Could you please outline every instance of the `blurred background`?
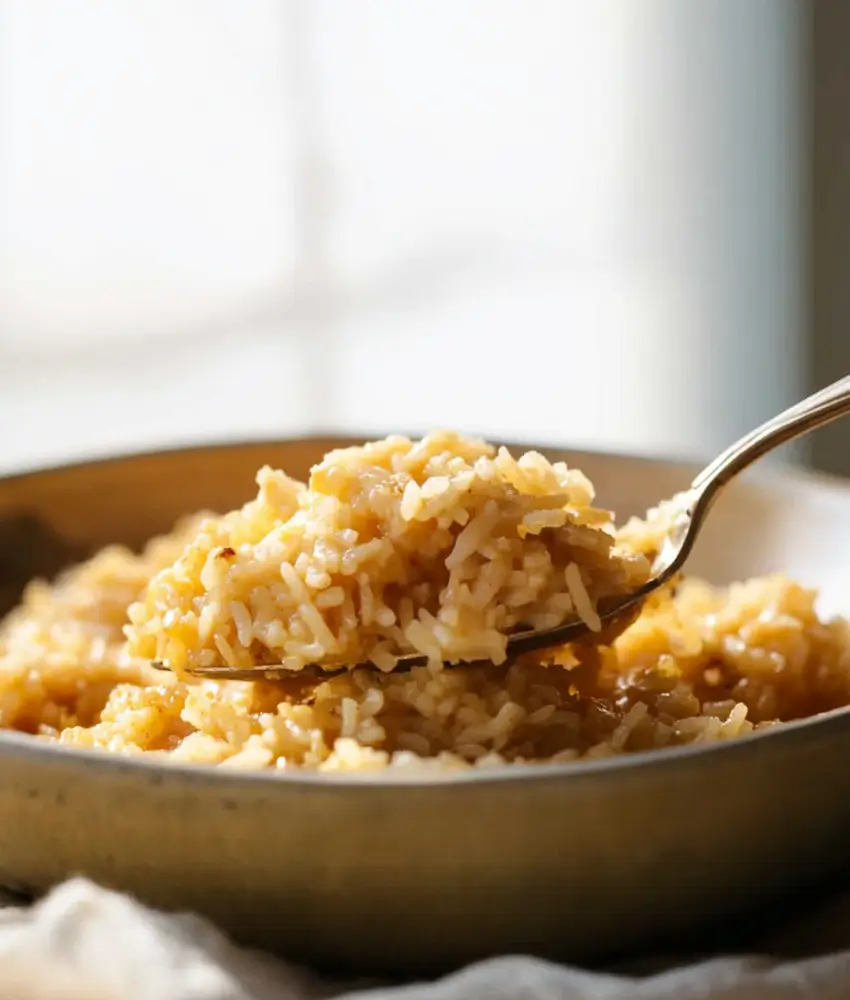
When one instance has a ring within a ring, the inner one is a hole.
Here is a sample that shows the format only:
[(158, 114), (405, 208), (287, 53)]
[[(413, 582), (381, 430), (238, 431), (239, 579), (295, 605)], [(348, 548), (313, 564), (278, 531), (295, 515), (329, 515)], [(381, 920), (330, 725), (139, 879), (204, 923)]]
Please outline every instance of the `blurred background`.
[[(494, 436), (702, 457), (812, 388), (850, 371), (850, 285), (842, 274), (850, 240), (848, 101), (850, 97), (850, 5), (778, 0), (358, 0), (0, 0), (0, 463), (9, 468), (123, 448), (332, 429), (366, 432), (451, 426)], [(850, 472), (850, 429), (845, 425), (800, 452), (821, 468)]]

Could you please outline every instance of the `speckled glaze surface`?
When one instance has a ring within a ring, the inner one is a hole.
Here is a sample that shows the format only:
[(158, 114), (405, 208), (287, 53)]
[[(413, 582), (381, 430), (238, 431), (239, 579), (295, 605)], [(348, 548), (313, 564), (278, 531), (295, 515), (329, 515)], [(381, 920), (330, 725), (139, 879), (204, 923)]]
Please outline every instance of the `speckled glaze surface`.
[[(843, 870), (850, 827), (850, 714), (844, 710), (737, 742), (582, 764), (520, 768), (435, 781), (258, 774), (165, 765), (51, 747), (22, 736), (0, 733), (0, 883), (24, 892), (38, 892), (76, 872), (134, 894), (157, 907), (205, 912), (236, 938), (320, 965), (387, 973), (413, 973), (446, 968), (490, 953), (531, 952), (563, 959), (587, 959), (650, 944), (662, 948), (671, 935), (709, 920), (726, 919)], [(254, 471), (263, 463), (278, 464), (300, 477), (339, 437), (191, 449), (115, 459), (0, 479), (0, 608), (12, 604), (24, 582), (114, 540), (137, 544), (192, 509), (234, 507), (251, 494)], [(719, 501), (690, 567), (717, 583), (778, 569), (823, 589), (825, 610), (850, 610), (850, 484), (781, 469), (742, 479)], [(601, 501), (626, 516), (688, 485), (694, 467), (678, 463), (540, 448), (583, 468), (597, 485)]]

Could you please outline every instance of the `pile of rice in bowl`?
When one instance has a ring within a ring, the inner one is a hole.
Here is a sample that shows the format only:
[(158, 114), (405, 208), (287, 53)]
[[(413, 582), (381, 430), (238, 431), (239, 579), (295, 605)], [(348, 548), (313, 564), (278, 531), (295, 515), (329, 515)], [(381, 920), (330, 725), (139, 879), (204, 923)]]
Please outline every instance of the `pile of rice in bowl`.
[[(327, 454), (305, 485), (267, 467), (258, 473), (258, 495), (236, 512), (190, 518), (137, 554), (115, 546), (49, 582), (31, 582), (20, 605), (0, 625), (0, 727), (73, 746), (241, 768), (309, 768), (331, 773), (425, 768), (443, 771), (526, 762), (563, 761), (729, 738), (850, 703), (850, 626), (843, 620), (822, 621), (815, 612), (815, 594), (782, 577), (762, 578), (720, 590), (686, 579), (658, 593), (620, 630), (600, 632), (599, 606), (645, 581), (665, 528), (666, 508), (617, 528), (610, 513), (594, 507), (593, 487), (582, 473), (533, 452), (520, 456), (451, 433), (434, 433), (415, 443), (401, 436)], [(511, 630), (551, 626), (578, 616), (589, 626), (589, 641), (508, 661), (505, 637)], [(279, 667), (276, 680), (222, 682), (195, 678), (192, 670), (216, 665)], [(397, 658), (411, 652), (425, 657), (428, 665), (396, 673)], [(368, 662), (373, 666), (337, 672), (341, 666)]]

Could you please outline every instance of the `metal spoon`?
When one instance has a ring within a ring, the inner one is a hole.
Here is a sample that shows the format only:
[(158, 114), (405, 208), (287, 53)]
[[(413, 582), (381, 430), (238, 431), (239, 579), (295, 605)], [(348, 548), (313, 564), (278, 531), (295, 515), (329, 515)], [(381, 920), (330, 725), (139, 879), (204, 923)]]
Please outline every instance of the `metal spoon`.
[[(850, 376), (846, 376), (767, 421), (729, 447), (697, 475), (688, 489), (678, 496), (681, 506), (653, 566), (651, 578), (637, 590), (603, 603), (597, 609), (603, 630), (614, 625), (628, 613), (634, 613), (648, 596), (668, 582), (681, 570), (691, 551), (712, 505), (724, 487), (742, 471), (769, 452), (850, 412)], [(213, 666), (192, 668), (189, 672), (194, 676), (221, 680), (296, 679), (308, 680), (326, 678), (358, 667), (378, 670), (370, 663), (323, 668), (317, 664), (295, 672), (267, 665), (248, 668)], [(507, 650), (510, 660), (524, 653), (555, 647), (580, 640), (589, 641), (594, 635), (582, 620), (572, 618), (553, 628), (515, 633), (508, 637)], [(402, 672), (427, 663), (427, 657), (411, 653), (400, 657), (393, 672)], [(471, 666), (469, 660), (445, 666)], [(164, 663), (154, 663), (155, 668), (168, 669)]]

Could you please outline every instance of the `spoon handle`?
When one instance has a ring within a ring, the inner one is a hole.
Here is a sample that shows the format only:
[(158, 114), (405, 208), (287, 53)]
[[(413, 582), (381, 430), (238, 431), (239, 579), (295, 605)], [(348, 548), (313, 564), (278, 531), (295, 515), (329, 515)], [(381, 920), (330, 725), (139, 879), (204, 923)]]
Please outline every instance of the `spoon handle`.
[(653, 578), (637, 592), (639, 597), (648, 594), (665, 583), (681, 570), (692, 550), (706, 517), (719, 493), (736, 476), (764, 455), (804, 434), (827, 424), (850, 412), (850, 375), (845, 377), (788, 408), (745, 435), (723, 452), (698, 474), (682, 497), (687, 505), (673, 525), (655, 561)]
[(845, 377), (788, 408), (745, 435), (723, 452), (697, 475), (686, 495), (688, 499), (687, 516), (677, 525), (672, 537), (667, 539), (656, 562), (657, 573), (647, 587), (651, 589), (665, 582), (678, 572), (689, 556), (704, 521), (714, 501), (725, 486), (742, 471), (766, 454), (808, 432), (825, 425), (850, 412), (850, 375)]
[(845, 377), (788, 408), (745, 435), (719, 455), (693, 480), (692, 489), (697, 492), (715, 494), (732, 479), (754, 462), (771, 451), (850, 412), (850, 375)]

